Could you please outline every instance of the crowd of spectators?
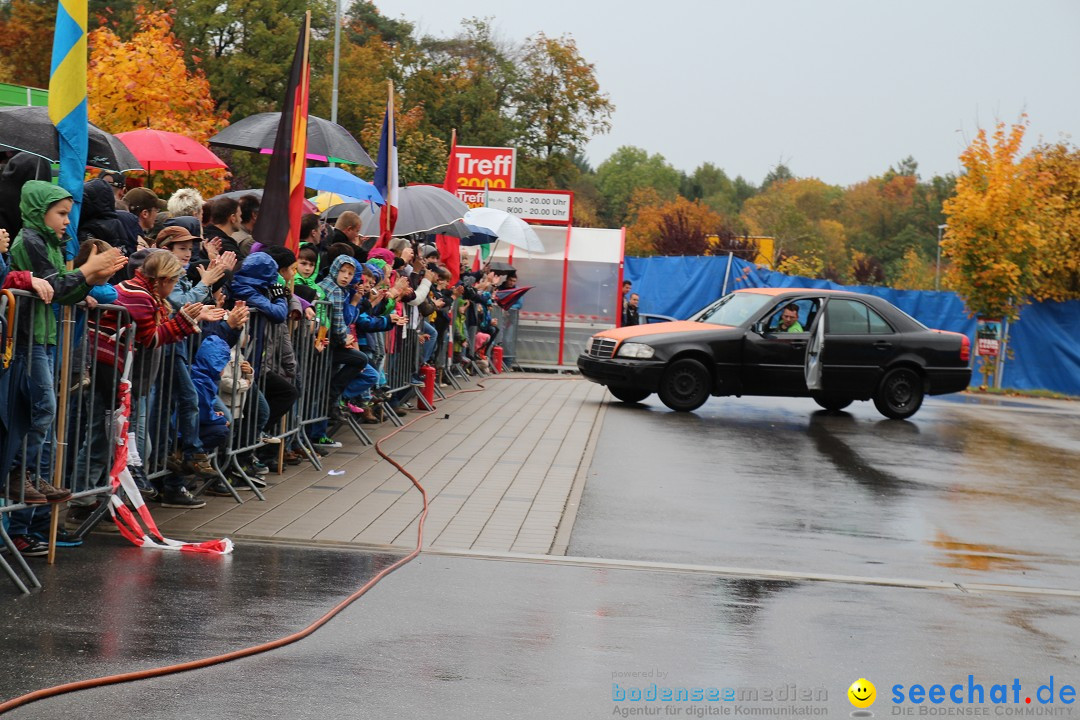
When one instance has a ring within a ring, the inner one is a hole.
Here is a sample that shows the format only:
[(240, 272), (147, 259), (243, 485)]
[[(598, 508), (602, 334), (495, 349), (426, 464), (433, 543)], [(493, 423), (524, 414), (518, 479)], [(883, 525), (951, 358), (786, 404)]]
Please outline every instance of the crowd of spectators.
[[(492, 296), (505, 276), (459, 268), (457, 283), (433, 245), (396, 238), (385, 249), (359, 234), (360, 218), (345, 211), (331, 227), (316, 215), (303, 216), (299, 251), (256, 243), (252, 235), (260, 204), (257, 196), (203, 198), (193, 189), (179, 189), (165, 201), (145, 187), (124, 190), (121, 175), (105, 175), (86, 182), (78, 227), (69, 232), (71, 195), (51, 182), (48, 165), (22, 153), (7, 161), (0, 178), (0, 284), (35, 294), (36, 298), (20, 298), (10, 371), (25, 372), (30, 380), (23, 409), (30, 422), (23, 435), (4, 440), (15, 454), (5, 468), (7, 502), (25, 502), (26, 508), (4, 513), (10, 535), (23, 556), (43, 556), (51, 511), (67, 506), (67, 530), (61, 523), (59, 546), (81, 543), (72, 530), (83, 525), (102, 501), (100, 495), (71, 496), (82, 491), (109, 485), (112, 456), (106, 437), (126, 354), (117, 339), (121, 323), (134, 325), (134, 361), (131, 368), (132, 440), (130, 470), (144, 498), (165, 507), (197, 509), (207, 504), (202, 494), (233, 495), (236, 490), (266, 486), (261, 478), (279, 465), (304, 462), (306, 443), (279, 428), (305, 386), (319, 379), (304, 377), (296, 357), (302, 352), (329, 358), (330, 370), (317, 397), (324, 398), (326, 419), (303, 428), (312, 448), (323, 455), (342, 445), (333, 434), (350, 423), (377, 424), (387, 419), (387, 406), (399, 414), (416, 409), (418, 387), (431, 366), (440, 385), (452, 362), (483, 369), (485, 350), (496, 342), (501, 328), (491, 314)], [(90, 364), (73, 369), (73, 381), (84, 389), (85, 427), (68, 428), (71, 460), (62, 483), (53, 478), (55, 443), (60, 308), (75, 305), (88, 308), (82, 336), (95, 353)], [(388, 385), (388, 354), (405, 332), (415, 338), (420, 359), (404, 388)], [(219, 474), (222, 453), (238, 440), (230, 428), (246, 417), (256, 430), (253, 449), (239, 457), (239, 472)], [(143, 463), (158, 457), (169, 472), (146, 474)], [(157, 432), (154, 423), (167, 423), (167, 432)], [(298, 336), (311, 346), (295, 347)]]

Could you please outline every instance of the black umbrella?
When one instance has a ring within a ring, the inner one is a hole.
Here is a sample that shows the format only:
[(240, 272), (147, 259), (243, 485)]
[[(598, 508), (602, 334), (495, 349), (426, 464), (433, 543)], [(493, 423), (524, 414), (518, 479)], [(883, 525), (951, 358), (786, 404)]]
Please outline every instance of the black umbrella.
[[(324, 119), (308, 115), (307, 158), (363, 165), (374, 168), (374, 164), (367, 153), (350, 133), (343, 127)], [(252, 115), (237, 121), (211, 138), (208, 144), (235, 149), (258, 152), (273, 149), (281, 113), (272, 112)]]
[(448, 225), (433, 230), (431, 235), (443, 235), (460, 239), (460, 246), (466, 247), (494, 243), (497, 239), (497, 235), (486, 228), (467, 223), (463, 220), (458, 219)]
[[(59, 147), (57, 133), (48, 115), (48, 109), (44, 107), (17, 106), (0, 108), (0, 145), (36, 155), (52, 162), (59, 162)], [(87, 166), (123, 172), (144, 169), (126, 145), (114, 136), (89, 123), (88, 130), (88, 151)]]

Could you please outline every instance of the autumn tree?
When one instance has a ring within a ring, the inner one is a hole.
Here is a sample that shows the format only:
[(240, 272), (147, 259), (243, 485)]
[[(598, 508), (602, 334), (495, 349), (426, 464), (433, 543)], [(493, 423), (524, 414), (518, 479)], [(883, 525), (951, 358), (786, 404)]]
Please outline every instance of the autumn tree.
[[(395, 112), (395, 127), (397, 138), (399, 183), (403, 185), (414, 183), (441, 183), (445, 176), (449, 151), (448, 144), (438, 137), (422, 131), (424, 107), (414, 106), (407, 110)], [(359, 137), (362, 144), (374, 158), (378, 154), (381, 126), (385, 112), (384, 108), (370, 117)], [(373, 171), (365, 168), (359, 172), (368, 179), (373, 179)], [(395, 101), (395, 107), (399, 106), (400, 93)]]
[(922, 290), (935, 290), (935, 265), (922, 255), (917, 247), (909, 246), (906, 251), (893, 277), (891, 286), (899, 289)]
[(709, 236), (731, 236), (730, 225), (723, 216), (711, 210), (698, 201), (690, 201), (678, 195), (673, 201), (658, 205), (651, 205), (640, 208), (635, 221), (628, 229), (628, 246), (651, 248), (655, 255), (705, 255), (710, 247)]
[(811, 278), (818, 278), (822, 277), (825, 267), (824, 263), (819, 257), (813, 256), (790, 255), (781, 258), (777, 266), (777, 270), (782, 273), (795, 276)]
[[(387, 101), (387, 78), (394, 75), (396, 64), (395, 50), (366, 26), (350, 19), (343, 28), (339, 62), (339, 96), (337, 122), (358, 139), (371, 156), (375, 157), (378, 134), (378, 126), (374, 132), (375, 144), (361, 139), (365, 129), (372, 123), (381, 123)], [(328, 119), (331, 115), (332, 89), (332, 72), (312, 75), (309, 108), (311, 114)], [(323, 63), (329, 67), (332, 63), (332, 47), (323, 47)], [(351, 39), (359, 37), (369, 37), (365, 43), (359, 43)]]
[(1042, 300), (1061, 300), (1080, 299), (1080, 149), (1060, 142), (1052, 145), (1043, 144), (1030, 153), (1031, 172), (1045, 181), (1036, 197), (1039, 212), (1038, 216), (1043, 242), (1037, 258), (1037, 283), (1032, 296)]
[(410, 48), (399, 53), (403, 90), (410, 103), (421, 104), (425, 107), (424, 132), (441, 136), (454, 127), (467, 145), (505, 146), (512, 144), (518, 133), (518, 123), (511, 106), (521, 81), (517, 61), (520, 49), (508, 41), (498, 38), (486, 21), (473, 18), (462, 22), (462, 31), (450, 38), (422, 37)]
[(856, 252), (852, 260), (851, 276), (854, 282), (859, 285), (883, 285), (885, 281), (885, 270), (880, 260), (876, 257)]
[(950, 176), (936, 176), (926, 183), (919, 179), (916, 160), (908, 156), (882, 175), (873, 177), (847, 188), (840, 203), (838, 219), (846, 228), (851, 249), (878, 258), (885, 267), (887, 277), (892, 278), (897, 273), (908, 248), (915, 247), (925, 256), (936, 252), (937, 226), (943, 223), (942, 202), (952, 194), (954, 179)]
[(948, 275), (951, 286), (963, 297), (970, 311), (979, 315), (1016, 319), (1023, 304), (1027, 303), (1037, 285), (1040, 268), (1039, 254), (1044, 244), (1044, 233), (1040, 221), (1039, 199), (1047, 196), (1050, 177), (1033, 171), (1035, 163), (1029, 158), (1019, 158), (1019, 150), (1028, 124), (1026, 118), (1010, 126), (999, 121), (991, 135), (983, 128), (959, 158), (966, 172), (957, 179), (956, 195), (944, 203), (949, 225), (942, 243), (942, 255), (950, 260)]
[[(165, 11), (140, 11), (136, 19), (137, 30), (130, 40), (124, 41), (108, 27), (100, 27), (89, 34), (90, 56), (88, 70), (88, 109), (90, 121), (109, 132), (116, 133), (151, 127), (155, 129), (180, 133), (203, 143), (227, 124), (226, 114), (216, 109), (206, 77), (199, 71), (189, 71), (185, 64), (182, 44), (172, 32), (172, 15)], [(157, 190), (169, 191), (185, 185), (195, 185), (206, 197), (222, 192), (226, 186), (226, 173), (223, 169), (190, 173), (164, 172), (153, 179)]]
[(563, 187), (576, 173), (572, 156), (581, 151), (592, 136), (609, 131), (614, 108), (606, 93), (601, 91), (594, 66), (583, 59), (572, 37), (551, 38), (540, 32), (525, 42), (518, 62), (521, 75), (513, 101), (514, 115), (518, 123), (517, 145), (527, 154), (519, 171), (534, 187)]
[(0, 4), (0, 62), (7, 69), (6, 82), (47, 89), (50, 75), (51, 52), (57, 6), (56, 2), (46, 2), (39, 0), (13, 0), (9, 3)]

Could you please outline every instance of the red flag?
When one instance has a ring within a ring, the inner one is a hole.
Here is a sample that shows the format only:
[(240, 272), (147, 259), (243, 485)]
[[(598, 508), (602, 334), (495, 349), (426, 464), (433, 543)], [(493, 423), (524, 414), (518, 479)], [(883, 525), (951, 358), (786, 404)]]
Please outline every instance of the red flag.
[[(440, 259), (451, 273), (450, 285), (455, 285), (460, 279), (460, 239), (445, 235), (436, 235), (436, 245)], [(456, 128), (452, 132), (451, 143), (447, 169), (444, 181), (443, 189), (451, 193), (456, 193), (459, 184), (458, 179), (459, 175), (456, 160)]]
[(297, 253), (299, 245), (299, 232), (304, 200), (304, 177), (307, 143), (309, 80), (308, 56), (310, 28), (310, 11), (305, 16), (298, 40), (268, 171), (259, 213), (252, 234), (255, 241), (264, 245), (282, 245)]
[(388, 101), (380, 136), (379, 150), (376, 162), (377, 166), (373, 183), (386, 202), (380, 212), (380, 235), (375, 247), (387, 247), (393, 234), (398, 212), (398, 165), (393, 100), (394, 93), (392, 81), (390, 80)]

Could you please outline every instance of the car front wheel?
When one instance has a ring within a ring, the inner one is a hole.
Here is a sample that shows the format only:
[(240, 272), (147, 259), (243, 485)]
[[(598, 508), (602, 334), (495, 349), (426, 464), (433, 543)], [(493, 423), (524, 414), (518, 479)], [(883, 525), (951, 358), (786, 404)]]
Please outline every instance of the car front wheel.
[(711, 392), (711, 377), (707, 368), (696, 359), (685, 358), (673, 362), (666, 370), (660, 383), (659, 396), (662, 402), (672, 410), (683, 412), (693, 411), (705, 403)]
[(615, 398), (625, 403), (639, 403), (649, 397), (652, 393), (649, 391), (636, 388), (608, 386), (608, 389)]
[(818, 405), (826, 410), (835, 412), (842, 410), (847, 407), (853, 402), (853, 398), (848, 398), (842, 397), (814, 394), (813, 399)]
[(924, 388), (922, 378), (917, 372), (909, 368), (903, 367), (893, 369), (885, 374), (873, 399), (876, 407), (885, 416), (892, 419), (906, 419), (915, 414), (921, 406), (924, 396)]

